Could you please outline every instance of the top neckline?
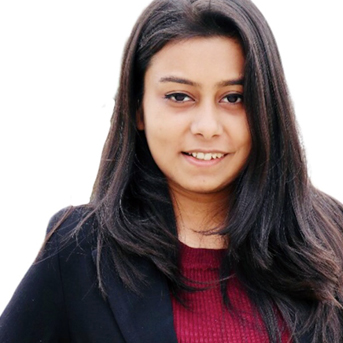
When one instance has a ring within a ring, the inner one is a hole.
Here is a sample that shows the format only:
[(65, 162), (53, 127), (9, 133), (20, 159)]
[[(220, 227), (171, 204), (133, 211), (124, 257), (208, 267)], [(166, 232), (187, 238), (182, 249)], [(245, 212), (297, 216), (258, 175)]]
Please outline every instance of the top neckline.
[(219, 268), (220, 265), (226, 251), (226, 249), (216, 249), (200, 248), (196, 248), (188, 246), (180, 241), (180, 262), (183, 267), (204, 267)]

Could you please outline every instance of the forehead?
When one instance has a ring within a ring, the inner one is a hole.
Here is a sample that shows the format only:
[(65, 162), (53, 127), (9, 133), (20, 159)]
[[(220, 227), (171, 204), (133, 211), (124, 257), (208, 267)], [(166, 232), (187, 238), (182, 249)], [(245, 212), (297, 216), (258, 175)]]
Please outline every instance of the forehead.
[(236, 39), (218, 36), (209, 38), (199, 37), (178, 41), (171, 41), (152, 57), (151, 61), (146, 73), (146, 78), (162, 76), (169, 74), (176, 75), (185, 73), (193, 78), (196, 83), (196, 79), (203, 80), (208, 79), (209, 81), (213, 78), (217, 79), (221, 77), (226, 78), (238, 78), (244, 76), (244, 56), (242, 47)]

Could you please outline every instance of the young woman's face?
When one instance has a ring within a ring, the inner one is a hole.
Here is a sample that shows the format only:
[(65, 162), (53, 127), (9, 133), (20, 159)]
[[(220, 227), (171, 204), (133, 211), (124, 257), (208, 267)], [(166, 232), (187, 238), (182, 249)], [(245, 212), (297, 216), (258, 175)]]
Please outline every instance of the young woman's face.
[(155, 162), (167, 178), (170, 188), (175, 191), (185, 191), (193, 193), (206, 193), (227, 192), (227, 187), (238, 175), (248, 158), (251, 148), (251, 139), (242, 96), (243, 92), (244, 60), (242, 48), (235, 40), (222, 37), (194, 38), (184, 41), (169, 43), (153, 57), (144, 79), (144, 93), (141, 111), (137, 115), (137, 125), (139, 130), (145, 130), (148, 145)]

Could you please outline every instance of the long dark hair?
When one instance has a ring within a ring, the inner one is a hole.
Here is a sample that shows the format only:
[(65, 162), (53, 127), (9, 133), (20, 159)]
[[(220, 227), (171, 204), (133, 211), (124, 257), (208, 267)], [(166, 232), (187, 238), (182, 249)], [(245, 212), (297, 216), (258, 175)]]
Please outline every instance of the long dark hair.
[[(138, 255), (151, 261), (166, 277), (173, 292), (188, 288), (178, 270), (178, 243), (174, 212), (166, 180), (152, 159), (143, 133), (136, 129), (136, 117), (144, 92), (143, 79), (152, 57), (169, 42), (196, 37), (222, 36), (236, 38), (241, 44), (245, 54), (244, 99), (252, 140), (252, 148), (248, 163), (232, 185), (229, 208), (230, 219), (218, 233), (228, 236), (230, 243), (221, 268), (221, 279), (225, 280), (233, 270), (258, 308), (267, 328), (271, 342), (278, 342), (280, 338), (276, 312), (281, 313), (296, 341), (301, 333), (309, 333), (313, 343), (341, 342), (343, 335), (343, 280), (342, 276), (343, 250), (343, 207), (338, 202), (314, 188), (308, 178), (305, 159), (276, 43), (268, 25), (259, 11), (250, 0), (155, 0), (140, 16), (125, 47), (119, 87), (109, 133), (104, 148), (99, 170), (89, 206), (98, 223), (98, 273), (100, 288), (105, 292), (101, 275), (101, 252), (104, 247), (109, 250), (117, 273), (125, 284), (134, 291), (139, 291), (139, 282), (145, 282), (144, 276), (130, 258)], [(225, 290), (225, 282), (222, 282), (223, 301), (229, 305)]]

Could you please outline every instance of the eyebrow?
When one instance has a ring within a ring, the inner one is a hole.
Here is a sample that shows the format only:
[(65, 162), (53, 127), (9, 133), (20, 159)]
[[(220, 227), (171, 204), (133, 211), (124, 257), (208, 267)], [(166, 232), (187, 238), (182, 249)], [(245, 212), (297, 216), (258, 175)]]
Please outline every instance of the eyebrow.
[[(159, 81), (163, 83), (165, 83), (169, 82), (183, 84), (193, 86), (200, 86), (200, 84), (187, 79), (172, 76), (168, 76), (166, 77), (162, 77)], [(241, 78), (229, 80), (225, 80), (220, 82), (215, 85), (218, 87), (223, 87), (233, 85), (243, 85), (244, 81), (244, 80), (243, 76)]]

